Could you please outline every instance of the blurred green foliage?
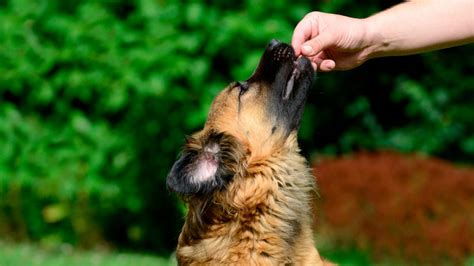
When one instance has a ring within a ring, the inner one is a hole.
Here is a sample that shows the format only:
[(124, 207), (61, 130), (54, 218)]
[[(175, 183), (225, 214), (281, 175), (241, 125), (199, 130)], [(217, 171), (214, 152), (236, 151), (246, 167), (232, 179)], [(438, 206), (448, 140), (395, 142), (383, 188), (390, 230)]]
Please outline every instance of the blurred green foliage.
[[(321, 107), (327, 103), (337, 102), (344, 112), (336, 116), (342, 124), (336, 126), (341, 128), (340, 134), (334, 134), (330, 131), (322, 130), (331, 140), (322, 142), (320, 148), (340, 152), (347, 152), (359, 149), (392, 149), (408, 152), (416, 151), (456, 161), (468, 163), (474, 162), (474, 152), (473, 148), (474, 138), (474, 100), (471, 96), (474, 92), (474, 78), (470, 75), (474, 70), (473, 45), (464, 47), (404, 58), (391, 58), (371, 61), (361, 68), (342, 75), (353, 81), (352, 85), (344, 85), (338, 81), (323, 89), (329, 94), (318, 97), (316, 106), (329, 113), (334, 106)], [(322, 123), (318, 128), (326, 126)], [(340, 99), (343, 93), (347, 94)]]
[[(174, 248), (184, 214), (175, 198), (166, 191), (164, 180), (183, 143), (184, 135), (198, 130), (205, 120), (211, 99), (230, 81), (245, 79), (252, 73), (267, 42), (273, 38), (289, 42), (294, 26), (309, 10), (319, 10), (363, 17), (396, 3), (392, 1), (368, 1), (336, 0), (317, 2), (276, 0), (272, 1), (216, 1), (96, 0), (74, 1), (17, 0), (0, 1), (0, 237), (56, 243), (66, 242), (83, 246), (111, 243), (117, 246), (167, 252)], [(343, 153), (358, 149), (390, 148), (405, 151), (420, 151), (464, 162), (472, 162), (474, 158), (474, 97), (474, 51), (470, 46), (417, 56), (374, 60), (355, 70), (320, 75), (310, 95), (301, 130), (301, 143), (305, 152)]]
[(60, 247), (50, 249), (30, 244), (17, 244), (13, 245), (0, 242), (0, 260), (3, 266), (43, 266), (47, 265), (62, 266), (128, 266), (132, 265), (137, 266), (172, 266), (176, 265), (176, 261), (173, 257), (167, 258), (144, 254), (139, 254), (119, 252), (110, 252), (97, 250), (91, 251), (80, 251), (72, 249), (69, 245), (65, 244), (58, 246)]

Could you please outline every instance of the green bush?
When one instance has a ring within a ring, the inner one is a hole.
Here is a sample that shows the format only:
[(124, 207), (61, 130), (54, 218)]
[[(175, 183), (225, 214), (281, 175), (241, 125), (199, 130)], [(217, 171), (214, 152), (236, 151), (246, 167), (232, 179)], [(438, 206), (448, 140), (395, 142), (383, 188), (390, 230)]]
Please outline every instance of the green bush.
[[(309, 10), (316, 9), (362, 17), (388, 6), (386, 1), (370, 1), (363, 3), (348, 0), (326, 1), (319, 3), (300, 1), (195, 1), (191, 2), (143, 0), (129, 1), (109, 0), (65, 1), (18, 0), (0, 2), (0, 237), (37, 240), (49, 243), (67, 242), (85, 246), (107, 243), (128, 248), (138, 248), (164, 252), (174, 248), (183, 217), (182, 207), (166, 189), (164, 183), (167, 172), (176, 158), (185, 135), (199, 129), (205, 120), (209, 105), (214, 95), (232, 80), (244, 79), (252, 73), (267, 42), (274, 38), (289, 42), (295, 25)], [(469, 76), (474, 64), (472, 46), (412, 57), (372, 61), (357, 70), (320, 75), (310, 95), (301, 131), (301, 142), (305, 152), (322, 151), (328, 153), (338, 153), (363, 148), (374, 149), (381, 146), (402, 150), (419, 150), (462, 161), (472, 161), (474, 153), (472, 97), (473, 79)]]
[[(0, 100), (0, 151), (0, 234), (9, 238), (38, 240), (48, 243), (68, 242), (85, 246), (97, 245), (106, 242), (131, 248), (143, 248), (166, 252), (174, 248), (183, 215), (176, 200), (165, 190), (164, 181), (167, 173), (176, 157), (185, 135), (197, 130), (203, 123), (213, 96), (235, 77), (242, 79), (250, 74), (258, 61), (262, 49), (271, 38), (289, 39), (293, 24), (308, 9), (298, 5), (288, 15), (284, 0), (270, 5), (238, 2), (212, 5), (201, 3), (160, 2), (151, 0), (136, 1), (85, 1), (77, 2), (51, 1), (8, 1), (0, 9)], [(265, 18), (268, 11), (281, 15)]]
[[(342, 76), (343, 81), (338, 81), (323, 89), (329, 93), (316, 99), (316, 113), (328, 114), (328, 117), (337, 117), (338, 125), (332, 128), (324, 127), (328, 120), (315, 127), (322, 129), (321, 134), (328, 136), (332, 140), (323, 140), (319, 145), (320, 149), (345, 153), (359, 149), (392, 149), (407, 152), (415, 151), (433, 155), (452, 160), (469, 163), (474, 162), (474, 134), (474, 122), (473, 98), (469, 96), (474, 92), (474, 78), (468, 74), (470, 69), (474, 69), (474, 60), (472, 45), (438, 52), (403, 58), (394, 58), (375, 60), (349, 73), (333, 73)], [(334, 108), (340, 108), (340, 113), (335, 115)], [(347, 84), (347, 80), (352, 80), (352, 85)]]

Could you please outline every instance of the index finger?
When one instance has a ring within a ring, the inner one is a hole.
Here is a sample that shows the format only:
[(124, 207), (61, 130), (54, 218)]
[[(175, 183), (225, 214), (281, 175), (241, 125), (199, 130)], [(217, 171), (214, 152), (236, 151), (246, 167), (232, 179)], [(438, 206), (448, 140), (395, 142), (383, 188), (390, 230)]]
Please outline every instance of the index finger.
[(312, 37), (313, 33), (313, 23), (313, 19), (309, 16), (307, 15), (298, 23), (294, 30), (292, 38), (292, 45), (295, 51), (296, 56), (300, 55), (301, 53), (301, 47), (303, 43), (304, 43)]

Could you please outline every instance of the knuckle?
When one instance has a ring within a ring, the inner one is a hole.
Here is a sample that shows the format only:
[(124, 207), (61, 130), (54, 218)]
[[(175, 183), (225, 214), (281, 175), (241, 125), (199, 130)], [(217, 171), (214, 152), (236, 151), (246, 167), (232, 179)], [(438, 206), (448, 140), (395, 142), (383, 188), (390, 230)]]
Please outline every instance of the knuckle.
[(303, 20), (304, 19), (311, 19), (317, 16), (318, 16), (319, 12), (317, 11), (313, 11), (308, 13), (304, 16)]

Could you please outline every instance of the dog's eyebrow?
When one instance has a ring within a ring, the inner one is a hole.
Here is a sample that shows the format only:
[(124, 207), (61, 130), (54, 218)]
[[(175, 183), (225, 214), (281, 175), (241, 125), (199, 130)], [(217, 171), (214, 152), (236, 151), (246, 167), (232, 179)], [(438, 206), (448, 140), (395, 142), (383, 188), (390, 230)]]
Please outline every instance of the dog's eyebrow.
[(238, 86), (239, 84), (238, 83), (240, 82), (236, 81), (232, 81), (234, 82), (231, 82), (229, 86), (230, 88), (234, 88)]

